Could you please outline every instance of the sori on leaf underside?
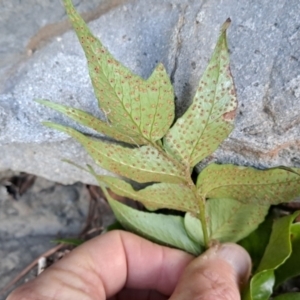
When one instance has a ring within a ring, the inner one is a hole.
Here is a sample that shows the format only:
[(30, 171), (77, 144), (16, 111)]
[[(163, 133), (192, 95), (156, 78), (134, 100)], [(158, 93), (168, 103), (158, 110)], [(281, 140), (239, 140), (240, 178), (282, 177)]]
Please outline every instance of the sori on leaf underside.
[[(195, 183), (191, 177), (194, 166), (213, 153), (234, 128), (234, 119), (237, 106), (236, 94), (229, 66), (229, 58), (226, 35), (226, 31), (230, 23), (229, 18), (224, 24), (209, 63), (201, 78), (192, 102), (186, 112), (174, 122), (175, 115), (174, 92), (168, 75), (163, 65), (158, 64), (149, 78), (144, 79), (134, 74), (115, 59), (95, 36), (91, 32), (80, 15), (75, 10), (71, 0), (63, 0), (67, 13), (87, 58), (90, 77), (100, 109), (107, 112), (107, 120), (103, 121), (84, 111), (45, 100), (36, 101), (66, 115), (81, 124), (109, 137), (116, 141), (111, 143), (84, 134), (72, 128), (49, 122), (43, 122), (47, 126), (65, 132), (81, 144), (94, 160), (97, 165), (118, 175), (117, 177), (98, 175), (90, 165), (86, 170), (94, 175), (105, 194), (118, 221), (127, 229), (156, 242), (184, 250), (197, 256), (213, 242), (237, 242), (251, 233), (264, 219), (271, 205), (290, 201), (300, 194), (300, 177), (296, 168), (277, 168), (263, 170), (226, 164), (209, 164), (198, 176)], [(115, 200), (109, 190), (116, 194), (136, 200), (143, 204), (147, 210), (138, 211)], [(169, 209), (182, 212), (176, 215), (156, 213), (160, 209)], [(143, 184), (144, 188), (136, 189), (137, 184)]]

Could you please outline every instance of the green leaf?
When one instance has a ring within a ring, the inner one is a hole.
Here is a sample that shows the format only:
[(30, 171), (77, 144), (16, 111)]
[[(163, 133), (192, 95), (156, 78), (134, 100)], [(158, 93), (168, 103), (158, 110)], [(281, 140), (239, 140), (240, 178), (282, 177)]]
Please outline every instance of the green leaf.
[[(244, 204), (232, 199), (211, 199), (206, 202), (206, 213), (208, 222), (209, 234), (210, 240), (216, 240), (220, 242), (236, 242), (246, 236), (251, 232), (256, 229), (259, 224), (263, 221), (268, 211), (269, 206), (263, 206), (247, 204)], [(188, 233), (191, 238), (202, 245), (204, 243), (201, 223), (198, 219), (188, 212), (185, 217), (185, 226)]]
[(65, 115), (76, 121), (82, 125), (86, 126), (93, 129), (98, 132), (104, 134), (117, 140), (132, 144), (140, 144), (141, 140), (139, 136), (134, 137), (122, 134), (108, 123), (104, 122), (101, 120), (88, 113), (78, 109), (72, 108), (62, 105), (48, 101), (48, 100), (39, 99), (35, 101), (53, 109), (64, 114)]
[[(209, 164), (199, 175), (197, 181), (197, 186), (199, 194), (208, 198), (228, 198), (235, 199), (244, 203), (264, 205), (273, 204), (278, 204), (284, 202), (288, 202), (292, 200), (300, 194), (300, 176), (293, 172), (279, 168), (264, 170), (258, 170), (253, 168), (230, 165)], [(292, 169), (296, 171), (298, 169)]]
[(124, 228), (119, 221), (115, 221), (104, 229), (103, 233), (115, 230), (124, 230)]
[(68, 134), (79, 141), (93, 158), (98, 165), (108, 170), (117, 174), (131, 179), (141, 183), (145, 182), (158, 181), (174, 183), (180, 183), (184, 182), (185, 173), (172, 163), (169, 159), (164, 156), (156, 149), (150, 146), (144, 146), (137, 148), (128, 148), (94, 139), (86, 136), (77, 131), (72, 128), (49, 122), (44, 122), (43, 124), (49, 127), (59, 130)]
[(239, 244), (247, 250), (251, 257), (252, 265), (252, 271), (256, 270), (262, 258), (269, 241), (270, 235), (271, 235), (273, 222), (275, 217), (272, 211), (271, 211), (265, 219), (265, 221), (258, 226), (258, 228), (245, 238), (241, 240), (238, 244)]
[(290, 235), (291, 226), (293, 221), (299, 214), (299, 212), (294, 213), (294, 214), (277, 219), (274, 223), (269, 243), (267, 247), (261, 262), (256, 272), (257, 273), (269, 269), (275, 269), (285, 261), (291, 250)]
[(97, 180), (103, 182), (115, 193), (121, 196), (127, 197), (136, 200), (140, 202), (144, 205), (150, 210), (155, 210), (159, 209), (164, 208), (172, 209), (182, 211), (188, 211), (198, 213), (198, 207), (196, 198), (191, 189), (187, 186), (183, 184), (159, 183), (151, 185), (143, 189), (138, 191), (134, 190), (132, 186), (128, 183), (118, 178), (106, 176), (102, 176), (96, 175)]
[(291, 225), (294, 220), (299, 214), (299, 212), (297, 212), (292, 215), (280, 218), (275, 221), (273, 226), (271, 236), (263, 257), (254, 276), (251, 278), (250, 285), (246, 293), (245, 298), (247, 300), (267, 300), (272, 293), (275, 282), (275, 278), (274, 271), (280, 266), (287, 260), (291, 253), (290, 231)]
[(300, 293), (287, 293), (283, 294), (273, 298), (273, 300), (300, 300)]
[(184, 219), (184, 223), (185, 229), (189, 237), (194, 241), (204, 247), (205, 246), (204, 237), (204, 236), (201, 223), (199, 219), (192, 214), (190, 213), (186, 213)]
[(261, 272), (257, 274), (251, 279), (251, 283), (250, 288), (251, 292), (241, 299), (245, 300), (267, 300), (272, 293), (274, 284), (275, 282), (274, 274), (273, 270), (266, 270), (263, 272)]
[(285, 281), (293, 277), (300, 275), (300, 223), (296, 223), (291, 225), (291, 237), (290, 235), (292, 246), (292, 251), (291, 255), (284, 264), (277, 269), (275, 273), (276, 281), (275, 287), (276, 286), (277, 287)]
[(65, 8), (87, 58), (88, 62), (89, 72), (97, 99), (102, 110), (107, 113), (107, 116), (113, 127), (125, 135), (128, 135), (134, 138), (139, 135), (142, 142), (146, 140), (154, 142), (162, 138), (168, 130), (172, 123), (174, 118), (174, 97), (173, 88), (163, 65), (159, 64), (155, 69), (150, 77), (146, 80), (136, 75), (116, 61), (104, 46), (94, 36), (86, 25), (84, 21), (74, 8), (71, 0), (63, 0)]
[(65, 238), (63, 239), (56, 239), (52, 241), (55, 243), (60, 244), (64, 244), (69, 245), (78, 246), (84, 243), (84, 240), (76, 238)]
[(69, 164), (83, 171), (90, 173), (90, 172), (89, 170), (74, 162), (68, 159), (62, 159), (61, 161)]
[(201, 79), (196, 93), (193, 102), (184, 115), (176, 121), (175, 125), (171, 128), (164, 139), (164, 145), (168, 152), (173, 153), (179, 160), (184, 162), (188, 167), (193, 167), (200, 161), (215, 151), (222, 141), (229, 135), (233, 128), (233, 122), (237, 105), (235, 90), (229, 67), (229, 57), (226, 38), (226, 30), (231, 22), (228, 19), (223, 26), (222, 31), (209, 64)]
[(201, 248), (187, 236), (184, 226), (182, 217), (178, 216), (149, 213), (144, 212), (133, 209), (113, 199), (108, 194), (108, 201), (118, 221), (127, 229), (148, 239), (161, 244), (174, 247), (185, 251), (194, 255), (199, 255), (201, 252)]

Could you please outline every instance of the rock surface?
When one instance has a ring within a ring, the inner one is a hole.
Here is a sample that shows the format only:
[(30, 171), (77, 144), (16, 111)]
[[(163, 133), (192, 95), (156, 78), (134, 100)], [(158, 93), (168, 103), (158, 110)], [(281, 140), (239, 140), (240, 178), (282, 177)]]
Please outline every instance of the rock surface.
[[(81, 11), (90, 11), (89, 19), (96, 19), (89, 24), (92, 30), (118, 59), (136, 73), (146, 78), (159, 61), (163, 62), (174, 84), (178, 115), (182, 114), (190, 102), (200, 77), (206, 66), (216, 42), (220, 27), (229, 16), (233, 21), (228, 33), (232, 72), (236, 85), (239, 103), (235, 130), (214, 155), (217, 161), (260, 167), (269, 167), (279, 165), (300, 166), (300, 13), (300, 2), (296, 0), (280, 0), (275, 2), (255, 0), (228, 1), (208, 0), (204, 1), (175, 0), (163, 1), (153, 0), (150, 7), (148, 1), (103, 1), (96, 7), (96, 1), (75, 1)], [(5, 32), (0, 35), (1, 61), (0, 130), (0, 169), (22, 170), (64, 183), (70, 183), (76, 181), (95, 182), (90, 176), (60, 161), (63, 157), (83, 164), (88, 160), (85, 152), (78, 144), (65, 135), (45, 128), (39, 123), (43, 120), (50, 120), (74, 126), (82, 129), (60, 115), (33, 102), (34, 98), (43, 98), (83, 109), (103, 118), (97, 107), (87, 70), (84, 55), (73, 32), (62, 33), (66, 28), (63, 22), (41, 30), (42, 34), (32, 37), (42, 26), (65, 19), (65, 15), (58, 0), (52, 1), (30, 0), (14, 6), (15, 0), (3, 0), (1, 4), (0, 28)], [(37, 4), (37, 8), (29, 13), (32, 4)]]

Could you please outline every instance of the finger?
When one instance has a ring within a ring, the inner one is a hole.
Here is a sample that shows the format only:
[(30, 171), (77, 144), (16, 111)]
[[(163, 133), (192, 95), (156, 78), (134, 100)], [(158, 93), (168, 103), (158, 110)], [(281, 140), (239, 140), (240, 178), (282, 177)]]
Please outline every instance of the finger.
[(171, 300), (180, 300), (191, 299), (189, 300), (201, 299), (236, 300), (240, 300), (240, 289), (242, 288), (243, 284), (247, 282), (250, 275), (251, 265), (251, 261), (248, 253), (241, 247), (235, 244), (228, 243), (213, 247), (190, 263), (188, 267), (185, 270), (175, 290), (170, 299)]
[(165, 300), (169, 299), (169, 296), (162, 295), (162, 294), (154, 290), (144, 290), (128, 289), (124, 289), (119, 293), (111, 298), (108, 299), (111, 300), (129, 300), (127, 299), (134, 300)]
[(163, 294), (170, 295), (173, 291), (178, 280), (184, 269), (194, 257), (181, 251), (161, 246), (153, 243), (130, 233), (121, 231), (113, 231), (104, 235), (91, 240), (74, 250), (61, 260), (50, 267), (34, 280), (17, 289), (7, 300), (28, 299), (32, 300), (51, 299), (57, 299), (61, 300), (70, 299), (90, 300), (91, 299), (105, 299), (114, 295), (124, 287), (142, 289), (154, 289)]

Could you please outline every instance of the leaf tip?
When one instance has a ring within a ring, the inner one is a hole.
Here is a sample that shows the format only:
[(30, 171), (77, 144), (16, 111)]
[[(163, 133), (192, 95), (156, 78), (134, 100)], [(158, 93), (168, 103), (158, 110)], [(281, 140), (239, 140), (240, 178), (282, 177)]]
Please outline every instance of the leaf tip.
[(228, 17), (226, 21), (224, 23), (222, 27), (222, 32), (227, 30), (229, 27), (231, 23), (231, 18)]
[(45, 121), (41, 122), (41, 124), (47, 127), (53, 127), (54, 123), (53, 123), (49, 121)]
[(37, 99), (33, 99), (34, 102), (40, 104), (47, 106), (48, 103), (50, 103), (50, 101), (46, 99), (38, 98)]

